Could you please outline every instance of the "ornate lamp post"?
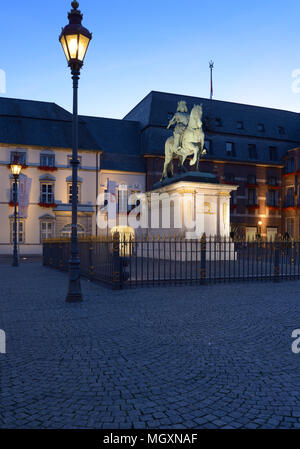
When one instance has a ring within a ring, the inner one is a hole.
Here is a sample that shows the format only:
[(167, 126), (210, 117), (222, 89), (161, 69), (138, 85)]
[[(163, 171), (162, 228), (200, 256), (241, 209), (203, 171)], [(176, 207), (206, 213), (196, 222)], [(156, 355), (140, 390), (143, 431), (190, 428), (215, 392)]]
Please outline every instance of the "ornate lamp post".
[(72, 167), (72, 226), (71, 249), (71, 258), (69, 264), (69, 288), (67, 298), (67, 302), (78, 302), (82, 301), (82, 297), (80, 279), (80, 261), (78, 247), (77, 211), (78, 207), (78, 189), (78, 167), (79, 163), (78, 158), (78, 83), (80, 75), (80, 71), (83, 65), (84, 60), (92, 35), (87, 29), (82, 26), (82, 22), (83, 16), (80, 10), (78, 10), (79, 4), (77, 1), (72, 1), (72, 10), (68, 13), (69, 23), (62, 31), (59, 39), (70, 67), (73, 81), (73, 140), (72, 159), (71, 163)]
[(19, 264), (18, 259), (17, 235), (17, 213), (18, 191), (18, 181), (22, 166), (17, 157), (15, 157), (13, 162), (11, 165), (11, 171), (13, 175), (14, 179), (13, 197), (14, 205), (14, 216), (13, 237), (13, 261), (12, 266), (17, 268)]

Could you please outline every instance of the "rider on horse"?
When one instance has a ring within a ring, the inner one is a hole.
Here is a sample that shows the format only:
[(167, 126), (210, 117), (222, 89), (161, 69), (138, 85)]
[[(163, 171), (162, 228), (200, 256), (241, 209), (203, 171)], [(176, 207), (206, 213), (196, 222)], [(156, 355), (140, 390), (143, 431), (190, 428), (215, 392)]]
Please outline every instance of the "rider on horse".
[(188, 125), (189, 121), (189, 117), (187, 105), (185, 101), (179, 101), (178, 104), (177, 111), (171, 120), (167, 128), (168, 129), (175, 124), (176, 124), (176, 126), (174, 130), (174, 147), (176, 150), (180, 149), (181, 145), (181, 139), (185, 130)]

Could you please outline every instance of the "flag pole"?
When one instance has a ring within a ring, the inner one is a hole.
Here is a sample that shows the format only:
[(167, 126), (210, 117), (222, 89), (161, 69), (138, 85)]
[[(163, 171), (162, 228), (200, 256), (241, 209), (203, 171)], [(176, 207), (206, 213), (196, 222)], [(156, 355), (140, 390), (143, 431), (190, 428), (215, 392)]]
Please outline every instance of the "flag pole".
[(209, 62), (210, 74), (211, 87), (210, 90), (210, 100), (214, 99), (213, 98), (213, 76), (214, 62), (212, 60)]

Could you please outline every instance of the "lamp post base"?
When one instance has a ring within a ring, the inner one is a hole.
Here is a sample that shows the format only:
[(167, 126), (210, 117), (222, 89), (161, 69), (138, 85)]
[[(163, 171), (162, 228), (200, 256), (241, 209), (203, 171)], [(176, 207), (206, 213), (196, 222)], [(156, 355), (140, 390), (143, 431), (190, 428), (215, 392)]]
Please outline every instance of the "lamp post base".
[(71, 303), (75, 303), (82, 302), (83, 299), (81, 290), (80, 273), (80, 263), (79, 259), (78, 260), (77, 257), (75, 261), (71, 259), (69, 263), (69, 286), (68, 293), (66, 298), (66, 302)]
[(81, 293), (79, 294), (68, 293), (67, 297), (66, 298), (66, 302), (71, 303), (79, 303), (83, 301), (82, 295)]

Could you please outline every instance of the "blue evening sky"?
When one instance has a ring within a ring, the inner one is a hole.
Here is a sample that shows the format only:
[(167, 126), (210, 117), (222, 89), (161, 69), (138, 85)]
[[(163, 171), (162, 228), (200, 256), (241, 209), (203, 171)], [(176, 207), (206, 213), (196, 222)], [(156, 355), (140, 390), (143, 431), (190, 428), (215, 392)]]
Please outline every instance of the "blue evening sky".
[[(88, 52), (80, 83), (80, 114), (121, 118), (146, 95), (152, 90), (164, 91), (188, 95), (209, 97), (209, 74), (208, 63), (211, 58), (215, 61), (214, 84), (214, 99), (226, 100), (292, 110), (300, 112), (300, 93), (296, 94), (292, 91), (292, 71), (300, 67), (300, 37), (299, 28), (300, 6), (299, 0), (120, 0), (80, 0), (80, 8), (84, 14), (83, 24), (93, 32), (93, 39)], [(1, 2), (1, 54), (0, 69), (5, 70), (7, 78), (6, 96), (11, 97), (55, 102), (71, 111), (72, 98), (70, 73), (58, 41), (59, 30), (67, 23), (67, 13), (70, 9), (71, 0), (15, 0)]]

